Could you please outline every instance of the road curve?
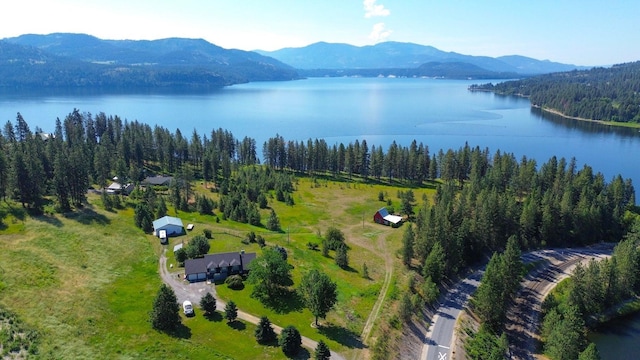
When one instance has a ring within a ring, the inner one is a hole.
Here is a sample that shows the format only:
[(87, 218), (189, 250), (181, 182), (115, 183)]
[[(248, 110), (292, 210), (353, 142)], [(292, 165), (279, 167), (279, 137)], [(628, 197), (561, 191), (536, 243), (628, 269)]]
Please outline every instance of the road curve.
[[(159, 273), (164, 283), (171, 287), (175, 293), (179, 304), (186, 300), (190, 301), (195, 305), (199, 304), (201, 297), (209, 291), (216, 299), (216, 310), (223, 313), (227, 303), (217, 298), (215, 290), (215, 286), (210, 285), (206, 282), (197, 282), (191, 283), (182, 279), (177, 275), (171, 274), (167, 271), (165, 249), (159, 259)], [(244, 312), (238, 308), (238, 318), (253, 324), (258, 324), (261, 319), (257, 316)], [(317, 346), (318, 342), (306, 337), (302, 336), (302, 345), (313, 353)], [(337, 352), (331, 351), (331, 359), (340, 360), (346, 360), (343, 356)], [(282, 327), (272, 323), (272, 326), (277, 334), (281, 334)]]
[[(568, 275), (577, 262), (610, 255), (613, 248), (613, 244), (604, 244), (586, 248), (572, 249), (539, 250), (522, 255), (524, 263), (540, 261), (542, 264), (532, 273), (527, 275), (523, 282), (515, 302), (523, 305), (523, 314), (529, 314), (519, 319), (522, 323), (515, 325), (509, 322), (506, 327), (509, 340), (512, 358), (530, 359), (526, 354), (532, 354), (535, 350), (535, 334), (537, 330), (540, 305), (546, 294), (555, 284)], [(440, 304), (425, 335), (420, 360), (449, 360), (455, 357), (454, 349), (456, 344), (455, 327), (458, 318), (462, 311), (467, 305), (469, 299), (476, 290), (480, 282), (484, 268), (472, 273), (466, 278), (459, 281), (445, 297), (444, 301)], [(514, 316), (511, 311), (508, 317), (518, 320), (518, 316)], [(526, 301), (521, 300), (526, 297)]]
[(571, 275), (577, 263), (586, 263), (592, 259), (598, 260), (611, 256), (614, 244), (607, 243), (585, 248), (537, 251), (523, 256), (524, 262), (539, 262), (540, 264), (535, 270), (525, 276), (512, 305), (508, 311), (505, 329), (509, 344), (510, 359), (535, 359), (537, 340), (542, 303), (549, 292), (562, 280)]

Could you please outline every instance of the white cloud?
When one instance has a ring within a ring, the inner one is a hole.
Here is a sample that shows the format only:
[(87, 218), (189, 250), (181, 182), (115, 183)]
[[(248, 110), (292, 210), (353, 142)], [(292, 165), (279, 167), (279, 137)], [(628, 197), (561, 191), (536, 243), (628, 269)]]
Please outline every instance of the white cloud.
[(382, 4), (378, 5), (376, 3), (377, 0), (364, 0), (363, 2), (365, 13), (365, 18), (368, 18), (382, 16), (382, 17), (390, 15), (390, 11), (383, 6)]
[(385, 24), (381, 22), (374, 25), (369, 37), (371, 39), (376, 43), (382, 42), (386, 40), (391, 35), (392, 31), (393, 30), (386, 29)]

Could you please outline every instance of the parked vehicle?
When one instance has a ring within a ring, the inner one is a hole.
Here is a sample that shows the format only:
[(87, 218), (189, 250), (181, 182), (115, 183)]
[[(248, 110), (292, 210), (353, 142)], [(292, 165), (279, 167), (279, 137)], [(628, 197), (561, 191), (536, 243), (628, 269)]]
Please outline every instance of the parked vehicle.
[(195, 315), (193, 307), (191, 302), (187, 300), (183, 302), (183, 311), (186, 316), (191, 316)]

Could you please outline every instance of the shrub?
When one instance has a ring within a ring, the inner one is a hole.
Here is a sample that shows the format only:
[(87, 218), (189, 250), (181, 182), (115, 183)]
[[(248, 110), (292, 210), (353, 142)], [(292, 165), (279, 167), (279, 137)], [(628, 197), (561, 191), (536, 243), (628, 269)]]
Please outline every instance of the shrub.
[(175, 251), (174, 255), (177, 262), (182, 265), (186, 260), (188, 257), (187, 250), (186, 252), (185, 248), (181, 248), (176, 251)]
[(211, 239), (213, 238), (212, 233), (213, 232), (209, 229), (203, 229), (203, 234), (206, 239)]
[(244, 288), (244, 285), (242, 276), (238, 275), (230, 275), (225, 281), (228, 287), (234, 290), (240, 290)]
[(276, 244), (275, 248), (280, 254), (282, 256), (283, 260), (287, 261), (288, 257), (288, 254), (285, 248), (277, 245)]

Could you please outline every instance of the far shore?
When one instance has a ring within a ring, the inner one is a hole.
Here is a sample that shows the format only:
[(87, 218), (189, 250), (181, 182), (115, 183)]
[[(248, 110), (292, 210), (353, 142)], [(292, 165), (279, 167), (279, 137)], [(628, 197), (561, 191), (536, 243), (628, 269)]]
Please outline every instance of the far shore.
[(569, 119), (596, 123), (611, 126), (625, 127), (632, 128), (640, 128), (640, 124), (636, 123), (623, 122), (619, 122), (603, 120), (590, 119), (579, 117), (569, 116), (557, 110), (550, 108), (532, 104), (531, 106), (540, 110), (560, 116)]

